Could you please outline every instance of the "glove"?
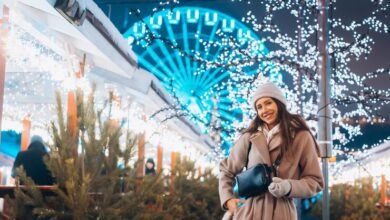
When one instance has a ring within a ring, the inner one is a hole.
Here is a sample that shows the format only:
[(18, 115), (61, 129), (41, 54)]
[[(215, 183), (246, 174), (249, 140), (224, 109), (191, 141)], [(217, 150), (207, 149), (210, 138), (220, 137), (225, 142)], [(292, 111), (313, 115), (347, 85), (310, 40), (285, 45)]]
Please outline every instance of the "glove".
[(269, 192), (274, 196), (277, 198), (279, 198), (288, 195), (291, 191), (291, 185), (289, 181), (288, 180), (284, 180), (280, 178), (276, 177), (273, 177), (272, 180), (273, 181), (268, 187)]

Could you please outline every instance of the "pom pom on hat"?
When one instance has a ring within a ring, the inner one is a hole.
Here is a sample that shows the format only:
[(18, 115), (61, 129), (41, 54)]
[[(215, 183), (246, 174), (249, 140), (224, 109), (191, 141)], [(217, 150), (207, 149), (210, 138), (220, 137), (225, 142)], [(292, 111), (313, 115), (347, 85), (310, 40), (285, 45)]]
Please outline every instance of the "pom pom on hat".
[(287, 106), (287, 101), (284, 96), (283, 92), (277, 86), (271, 82), (267, 82), (263, 84), (260, 84), (252, 96), (252, 106), (255, 106), (256, 101), (261, 98), (264, 97), (271, 97), (276, 99), (283, 103), (283, 104)]

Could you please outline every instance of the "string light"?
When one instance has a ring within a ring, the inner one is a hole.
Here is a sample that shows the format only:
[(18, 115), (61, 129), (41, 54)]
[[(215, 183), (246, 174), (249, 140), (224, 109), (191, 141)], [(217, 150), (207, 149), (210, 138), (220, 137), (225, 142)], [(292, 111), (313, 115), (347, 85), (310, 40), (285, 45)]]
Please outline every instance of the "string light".
[[(293, 86), (281, 85), (284, 90), (289, 101), (289, 108), (294, 112), (301, 112), (308, 121), (310, 127), (316, 129), (316, 125), (318, 106), (318, 82), (322, 79), (316, 74), (318, 54), (316, 38), (318, 18), (317, 1), (303, 1), (263, 0), (258, 2), (244, 1), (237, 1), (248, 4), (256, 4), (264, 9), (264, 14), (260, 19), (250, 11), (240, 20), (249, 26), (261, 36), (259, 40), (251, 39), (251, 43), (241, 44), (232, 34), (226, 34), (219, 26), (216, 32), (219, 40), (200, 41), (205, 51), (192, 51), (165, 36), (163, 32), (152, 29), (141, 19), (139, 10), (134, 13), (146, 27), (144, 37), (134, 37), (133, 46), (148, 48), (157, 41), (161, 42), (181, 56), (198, 64), (198, 68), (193, 70), (192, 74), (201, 75), (208, 69), (219, 68), (223, 71), (229, 72), (229, 79), (209, 89), (204, 94), (209, 96), (225, 89), (229, 91), (228, 97), (234, 102), (230, 110), (242, 109), (244, 122), (224, 124), (221, 117), (221, 130), (236, 131), (243, 127), (254, 115), (253, 108), (245, 101), (256, 86), (257, 79), (271, 76), (271, 71), (276, 69), (283, 74), (283, 77), (293, 81)], [(384, 14), (388, 12), (390, 1), (375, 2), (371, 13), (366, 17), (347, 23), (342, 19), (335, 16), (336, 6), (336, 1), (330, 1), (330, 22), (331, 26), (329, 40), (328, 51), (332, 59), (331, 95), (333, 120), (335, 128), (333, 139), (341, 143), (334, 145), (335, 151), (343, 155), (345, 146), (357, 136), (362, 135), (361, 126), (370, 123), (388, 123), (388, 119), (380, 115), (382, 108), (390, 103), (390, 88), (380, 89), (370, 85), (371, 80), (382, 77), (387, 81), (390, 75), (390, 66), (380, 67), (376, 70), (363, 74), (358, 74), (350, 68), (350, 63), (364, 59), (372, 52), (375, 42), (372, 34), (389, 34), (389, 29)], [(205, 126), (203, 130), (208, 133), (207, 124), (202, 122), (208, 119), (201, 114), (194, 115), (186, 110), (187, 106), (180, 104), (174, 107), (170, 107), (171, 115), (181, 116), (185, 115)], [(292, 34), (283, 32), (283, 28), (277, 23), (277, 14), (288, 15), (297, 21), (297, 30)], [(263, 45), (273, 45), (273, 50), (268, 53), (252, 54), (258, 44)], [(210, 50), (222, 50), (220, 54), (212, 59), (208, 55)], [(234, 140), (235, 132), (229, 132), (228, 140)], [(246, 72), (248, 68), (255, 69), (256, 73), (251, 75)], [(170, 92), (176, 96), (181, 92), (171, 89)], [(172, 12), (178, 4), (171, 6)], [(172, 77), (172, 84), (178, 83)], [(300, 45), (297, 38), (299, 32)], [(348, 35), (354, 37), (350, 41)], [(159, 13), (156, 8), (154, 14)], [(303, 52), (298, 56), (298, 51)]]
[[(31, 112), (32, 125), (31, 130), (40, 135), (46, 140), (50, 140), (48, 130), (51, 121), (56, 121), (56, 116), (55, 91), (65, 94), (78, 88), (82, 88), (85, 94), (91, 93), (91, 88), (90, 84), (93, 79), (90, 75), (90, 66), (85, 64), (84, 75), (77, 79), (74, 73), (79, 70), (79, 57), (70, 54), (65, 57), (56, 50), (52, 49), (42, 42), (48, 40), (44, 37), (36, 37), (43, 33), (30, 34), (34, 28), (26, 25), (22, 27), (18, 24), (25, 23), (23, 15), (19, 14), (16, 10), (12, 12), (13, 17), (10, 20), (10, 34), (8, 39), (6, 52), (7, 56), (7, 68), (5, 84), (5, 98), (4, 105), (3, 122), (2, 126), (4, 130), (12, 130), (21, 131), (21, 119)], [(147, 140), (151, 140), (155, 146), (160, 143), (167, 151), (177, 151), (188, 156), (199, 156), (206, 153), (193, 143), (172, 130), (157, 120), (145, 120), (141, 116), (145, 114), (143, 109), (138, 103), (133, 102), (126, 106), (122, 107), (118, 85), (105, 83), (103, 89), (106, 91), (113, 91), (114, 96), (113, 105), (110, 117), (120, 120), (125, 120), (123, 128), (137, 134), (145, 133)], [(102, 96), (94, 96), (97, 98), (96, 103), (96, 109), (104, 107), (104, 101)], [(62, 101), (64, 106), (67, 98), (63, 96)], [(105, 116), (108, 116), (108, 112), (104, 112)], [(185, 146), (181, 149), (179, 146)]]

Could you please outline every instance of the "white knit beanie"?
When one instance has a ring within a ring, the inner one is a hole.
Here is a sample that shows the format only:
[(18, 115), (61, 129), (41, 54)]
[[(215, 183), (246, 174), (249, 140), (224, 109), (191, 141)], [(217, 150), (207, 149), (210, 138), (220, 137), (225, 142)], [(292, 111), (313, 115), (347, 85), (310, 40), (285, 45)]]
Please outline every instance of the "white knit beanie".
[(280, 101), (285, 105), (287, 106), (287, 101), (284, 96), (283, 92), (275, 85), (271, 82), (267, 82), (263, 84), (260, 84), (257, 89), (252, 96), (252, 106), (255, 106), (256, 101), (261, 98), (264, 97), (271, 97), (276, 99)]

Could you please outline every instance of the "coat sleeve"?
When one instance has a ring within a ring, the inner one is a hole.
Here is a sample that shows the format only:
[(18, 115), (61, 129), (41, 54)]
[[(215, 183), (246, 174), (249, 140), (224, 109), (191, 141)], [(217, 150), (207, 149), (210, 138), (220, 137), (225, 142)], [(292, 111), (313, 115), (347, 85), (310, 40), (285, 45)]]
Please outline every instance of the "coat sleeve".
[(324, 183), (319, 161), (318, 160), (316, 148), (314, 140), (312, 136), (309, 132), (302, 132), (299, 136), (299, 144), (302, 148), (299, 159), (300, 176), (299, 180), (289, 179), (291, 186), (291, 191), (288, 197), (301, 198), (309, 198), (313, 196), (317, 193), (322, 190)]
[(245, 165), (247, 157), (249, 142), (249, 133), (244, 133), (238, 140), (231, 149), (229, 156), (220, 162), (219, 192), (221, 204), (223, 209), (226, 210), (225, 204), (229, 199), (234, 198), (233, 189), (235, 182), (235, 176), (242, 171)]

